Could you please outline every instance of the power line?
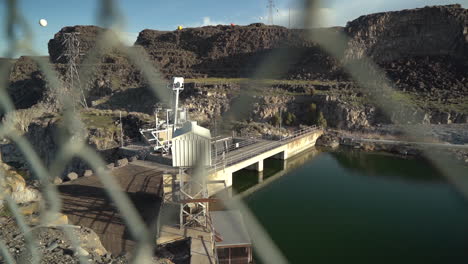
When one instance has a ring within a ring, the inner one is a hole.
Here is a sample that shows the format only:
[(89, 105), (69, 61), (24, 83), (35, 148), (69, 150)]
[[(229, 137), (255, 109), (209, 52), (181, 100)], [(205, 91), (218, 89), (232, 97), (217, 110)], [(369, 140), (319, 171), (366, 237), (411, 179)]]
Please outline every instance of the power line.
[(275, 6), (274, 2), (272, 1), (274, 0), (268, 0), (268, 4), (267, 7), (269, 12), (268, 17), (268, 24), (273, 25), (273, 10)]
[(60, 57), (64, 56), (67, 61), (67, 68), (65, 76), (65, 81), (68, 85), (69, 91), (74, 98), (75, 93), (74, 89), (78, 88), (80, 90), (81, 104), (87, 108), (86, 98), (83, 90), (78, 72), (77, 66), (79, 58), (84, 55), (80, 50), (80, 42), (78, 37), (79, 33), (77, 32), (70, 33), (64, 33), (63, 36), (62, 45), (65, 49), (64, 53)]

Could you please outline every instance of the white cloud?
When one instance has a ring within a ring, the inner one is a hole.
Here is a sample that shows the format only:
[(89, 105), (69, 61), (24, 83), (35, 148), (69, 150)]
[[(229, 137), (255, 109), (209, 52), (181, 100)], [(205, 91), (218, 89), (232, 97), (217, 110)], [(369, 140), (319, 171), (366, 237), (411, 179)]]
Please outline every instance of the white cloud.
[(137, 38), (139, 33), (131, 32), (119, 32), (119, 35), (120, 39), (125, 45), (132, 46), (135, 42)]
[(195, 27), (210, 26), (221, 25), (219, 24), (224, 25), (228, 24), (228, 23), (224, 21), (220, 21), (212, 20), (210, 17), (206, 16), (207, 17), (203, 17), (201, 22), (189, 23), (191, 24), (186, 25), (186, 27)]
[[(382, 0), (334, 0), (327, 3), (326, 7), (319, 8), (318, 13), (318, 18), (313, 20), (318, 27), (345, 26), (347, 22), (354, 20), (360, 16), (379, 12), (394, 11), (413, 8), (423, 7), (429, 5), (440, 5), (453, 4), (461, 1), (457, 0), (415, 0), (411, 1), (405, 0), (394, 0), (390, 1)], [(303, 15), (305, 15), (302, 9), (296, 5), (295, 7), (290, 9), (290, 14), (288, 8), (280, 8), (274, 11), (274, 24), (288, 27), (289, 23), (294, 28), (303, 28)], [(266, 11), (255, 20), (267, 24), (268, 22), (268, 14)], [(259, 20), (261, 16), (263, 19)]]
[(340, 26), (345, 26), (347, 22), (351, 21), (363, 15), (382, 12), (403, 10), (404, 9), (421, 8), (425, 6), (454, 4), (458, 2), (464, 2), (459, 0), (415, 0), (411, 1), (405, 0), (394, 0), (390, 1), (382, 0), (336, 0), (331, 6), (336, 15), (336, 23)]
[[(280, 25), (285, 27), (298, 28), (304, 28), (304, 15), (306, 15), (304, 12), (298, 9), (294, 9), (278, 9), (274, 11), (273, 18), (273, 23), (276, 25)], [(316, 14), (320, 17), (315, 21), (317, 27), (329, 27), (337, 25), (337, 15), (335, 10), (331, 8), (320, 8)], [(261, 20), (259, 16), (260, 22), (267, 24), (268, 22), (268, 15), (261, 16)]]

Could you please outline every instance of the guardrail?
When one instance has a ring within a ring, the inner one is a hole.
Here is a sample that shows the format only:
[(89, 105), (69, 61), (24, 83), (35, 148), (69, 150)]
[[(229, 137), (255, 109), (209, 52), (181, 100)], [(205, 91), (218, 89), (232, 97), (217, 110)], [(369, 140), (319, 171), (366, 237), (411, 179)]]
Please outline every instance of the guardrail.
[(228, 149), (223, 149), (215, 151), (212, 152), (212, 158), (221, 156), (224, 151), (226, 154), (237, 149), (252, 145), (262, 140), (254, 139), (246, 139), (246, 140), (232, 144), (228, 146)]
[(211, 233), (212, 246), (213, 256), (215, 260), (215, 263), (219, 263), (219, 260), (216, 248), (216, 239), (217, 233), (212, 222), (211, 216), (208, 211), (207, 220), (207, 224), (209, 229)]
[(222, 168), (241, 162), (263, 153), (281, 146), (297, 138), (318, 130), (316, 126), (311, 127), (307, 127), (296, 131), (290, 136), (284, 137), (277, 141), (271, 141), (264, 145), (260, 146), (257, 148), (244, 152), (243, 151), (241, 155), (237, 155), (220, 161), (216, 161), (212, 166), (212, 170), (214, 170), (214, 172), (218, 171)]

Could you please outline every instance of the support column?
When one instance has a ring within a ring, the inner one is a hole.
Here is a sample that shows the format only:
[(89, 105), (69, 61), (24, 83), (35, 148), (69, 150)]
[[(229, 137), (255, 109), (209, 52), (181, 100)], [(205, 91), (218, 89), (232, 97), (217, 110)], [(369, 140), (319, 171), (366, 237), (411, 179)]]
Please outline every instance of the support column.
[(226, 183), (226, 187), (231, 187), (233, 182), (233, 174), (231, 171), (230, 173), (226, 173), (223, 175), (225, 175), (224, 179)]
[(263, 172), (264, 166), (264, 160), (262, 159), (263, 160), (259, 160), (257, 164), (257, 171), (262, 172)]
[(285, 160), (288, 158), (287, 152), (286, 151), (288, 150), (285, 150), (271, 157), (272, 158), (276, 159)]
[(281, 170), (286, 170), (288, 167), (288, 160), (286, 159), (282, 160), (281, 161), (281, 167), (282, 165)]
[(259, 171), (263, 171), (263, 159), (255, 163), (245, 168), (245, 169), (250, 170)]
[(258, 174), (258, 183), (264, 182), (263, 181), (263, 171), (259, 171)]

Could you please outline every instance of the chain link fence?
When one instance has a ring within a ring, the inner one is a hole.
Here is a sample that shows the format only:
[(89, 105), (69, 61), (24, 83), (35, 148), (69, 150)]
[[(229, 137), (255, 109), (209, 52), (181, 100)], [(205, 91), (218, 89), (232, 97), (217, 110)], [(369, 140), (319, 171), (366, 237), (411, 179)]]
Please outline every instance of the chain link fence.
[[(39, 227), (52, 221), (61, 210), (62, 203), (58, 189), (50, 180), (61, 175), (66, 165), (74, 158), (82, 159), (91, 167), (104, 186), (108, 195), (119, 210), (132, 238), (137, 242), (131, 263), (152, 263), (155, 234), (150, 232), (126, 193), (121, 190), (118, 183), (105, 168), (105, 163), (96, 151), (85, 143), (84, 126), (76, 112), (74, 99), (63, 92), (63, 83), (58, 74), (46, 60), (33, 56), (32, 58), (39, 66), (46, 79), (50, 90), (55, 92), (56, 100), (60, 101), (62, 118), (65, 126), (60, 129), (74, 132), (60, 145), (55, 159), (48, 168), (30, 143), (18, 130), (27, 129), (15, 123), (16, 118), (5, 118), (0, 127), (0, 138), (6, 138), (15, 143), (29, 163), (30, 167), (40, 182), (45, 206), (41, 209)], [(99, 5), (98, 23), (109, 30), (100, 35), (94, 48), (88, 52), (82, 64), (87, 66), (72, 69), (71, 74), (78, 74), (83, 81), (91, 77), (102, 53), (113, 48), (123, 53), (141, 72), (155, 96), (164, 102), (170, 95), (166, 87), (166, 82), (159, 71), (151, 63), (146, 54), (130, 49), (122, 48), (121, 41), (115, 32), (121, 32), (125, 21), (115, 0), (100, 0)], [(342, 65), (361, 88), (371, 95), (372, 99), (387, 115), (391, 115), (396, 107), (401, 107), (401, 102), (391, 101), (394, 89), (381, 70), (368, 58), (363, 58), (358, 61), (350, 61)], [(7, 12), (3, 20), (5, 26), (8, 43), (7, 56), (11, 57), (17, 54), (25, 53), (37, 55), (32, 45), (33, 30), (27, 23), (16, 0), (6, 0)], [(286, 258), (271, 239), (266, 231), (242, 200), (232, 199), (224, 202), (228, 208), (241, 211), (254, 239), (256, 253), (263, 263), (288, 263)], [(468, 187), (465, 169), (455, 162), (448, 153), (435, 152), (430, 148), (421, 146), (424, 156), (434, 164), (464, 196), (468, 195)], [(7, 195), (4, 199), (25, 238), (30, 256), (30, 263), (40, 263), (42, 258), (38, 243), (32, 235), (32, 229), (26, 222), (12, 198)], [(337, 58), (342, 59), (341, 47), (348, 41), (343, 33), (320, 32), (310, 31), (309, 40), (316, 42), (326, 51)], [(255, 80), (256, 90), (267, 87), (268, 83), (262, 84), (258, 77), (265, 72), (274, 72), (279, 74), (288, 70), (281, 59), (288, 54), (281, 50), (272, 53), (260, 64), (256, 72), (251, 77)], [(9, 66), (3, 62), (0, 68), (0, 106), (5, 116), (16, 115), (15, 107), (8, 93)], [(305, 28), (313, 28), (321, 18), (320, 1), (304, 1), (303, 19)], [(249, 90), (245, 91), (233, 104), (230, 113), (232, 118), (225, 120), (243, 119), (250, 103)], [(0, 250), (5, 263), (16, 263), (4, 241), (0, 237)], [(75, 249), (79, 248), (81, 242), (75, 238), (72, 227), (64, 225), (63, 230)], [(414, 138), (423, 137), (423, 131), (406, 129), (401, 126), (407, 135)], [(194, 169), (196, 178), (206, 177), (206, 170), (202, 168)], [(80, 82), (70, 82), (71, 90), (80, 91)], [(396, 121), (401, 124), (407, 123), (405, 115), (400, 115)], [(80, 256), (80, 263), (90, 263), (86, 257)], [(241, 86), (252, 87), (247, 79)]]

